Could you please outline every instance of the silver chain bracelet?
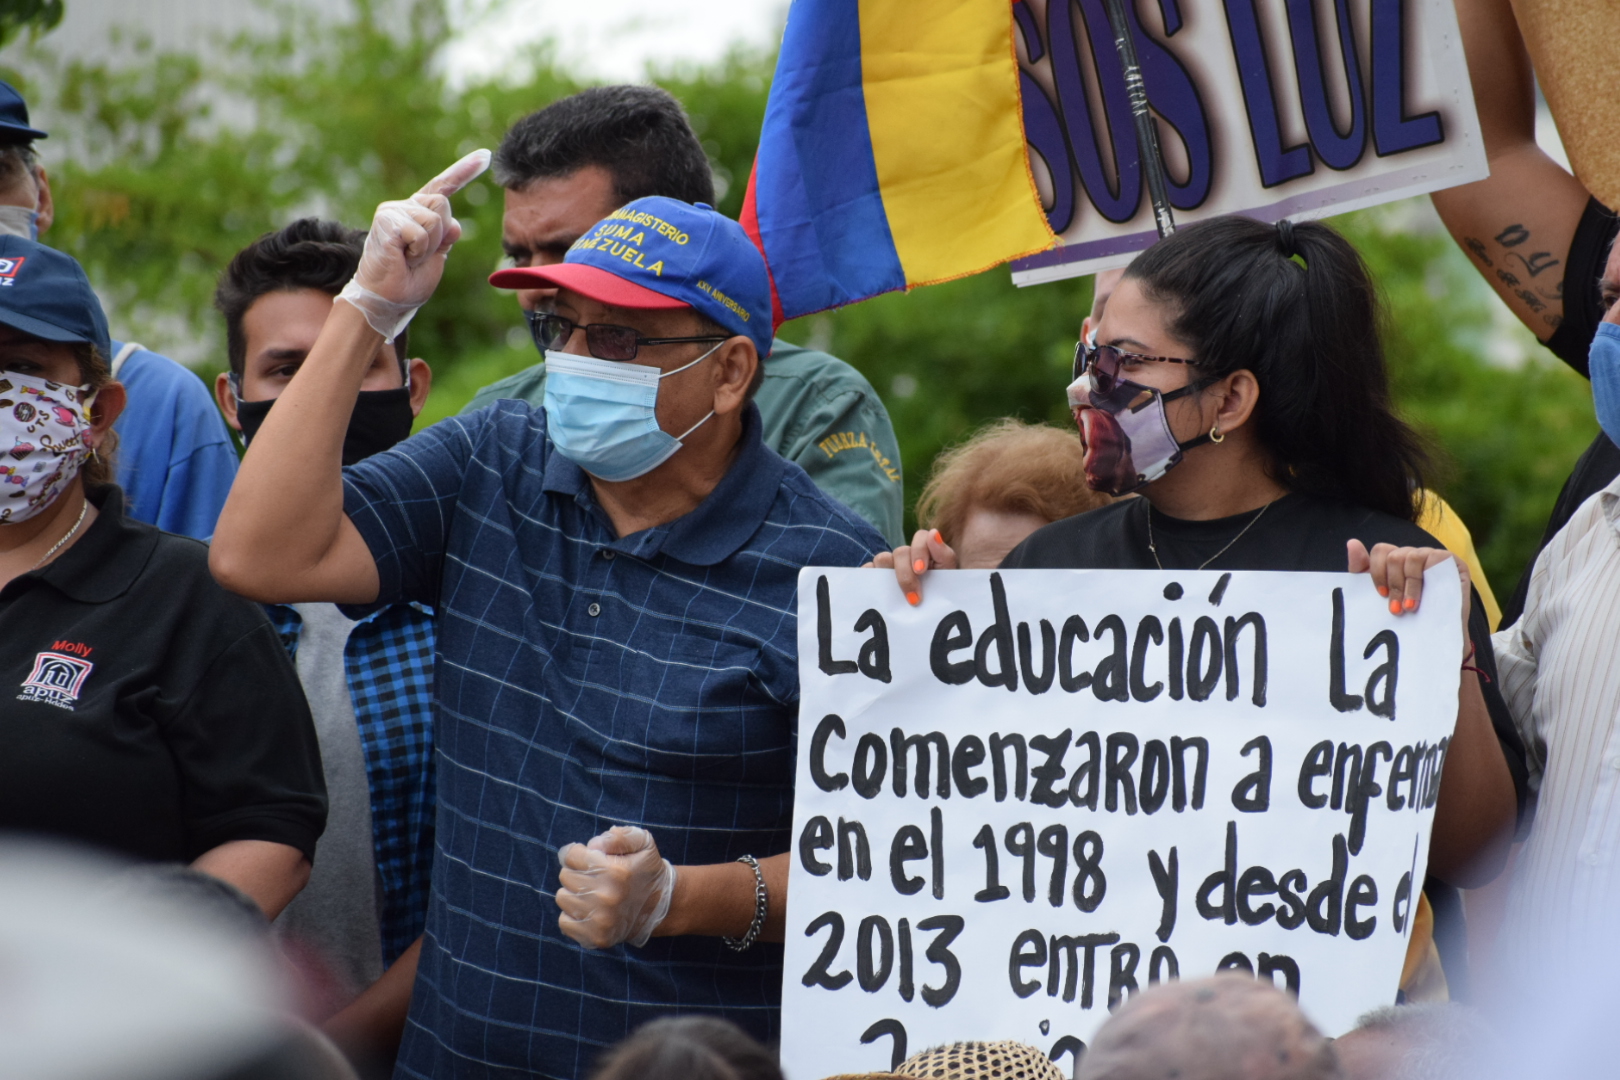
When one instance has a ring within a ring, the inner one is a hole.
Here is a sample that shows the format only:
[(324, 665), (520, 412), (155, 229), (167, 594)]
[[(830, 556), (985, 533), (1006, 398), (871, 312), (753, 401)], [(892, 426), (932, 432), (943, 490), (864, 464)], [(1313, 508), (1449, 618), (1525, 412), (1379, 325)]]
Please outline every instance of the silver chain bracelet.
[(743, 936), (739, 939), (722, 936), (722, 940), (729, 949), (738, 952), (746, 951), (755, 943), (763, 929), (768, 909), (768, 893), (762, 869), (753, 855), (743, 855), (737, 861), (747, 864), (753, 872), (756, 884), (754, 917), (751, 924)]

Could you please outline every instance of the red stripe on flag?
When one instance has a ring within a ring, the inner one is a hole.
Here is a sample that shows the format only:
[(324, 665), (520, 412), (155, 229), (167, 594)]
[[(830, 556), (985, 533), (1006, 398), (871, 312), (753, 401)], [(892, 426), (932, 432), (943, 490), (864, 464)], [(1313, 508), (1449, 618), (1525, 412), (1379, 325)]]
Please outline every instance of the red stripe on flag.
[(756, 200), (756, 181), (758, 166), (758, 155), (752, 165), (739, 220), (746, 233), (750, 237), (765, 259), (771, 295), (773, 319), (773, 331), (781, 325), (784, 320), (784, 312), (759, 227)]

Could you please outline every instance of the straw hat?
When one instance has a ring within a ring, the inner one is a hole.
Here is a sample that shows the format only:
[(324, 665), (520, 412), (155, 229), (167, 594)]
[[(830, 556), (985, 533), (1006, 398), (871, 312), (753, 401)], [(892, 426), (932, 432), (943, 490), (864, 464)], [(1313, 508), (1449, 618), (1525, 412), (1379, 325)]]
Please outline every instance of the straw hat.
[(1615, 73), (1620, 66), (1620, 11), (1611, 0), (1512, 0), (1512, 6), (1575, 174), (1590, 191), (1609, 207), (1620, 205), (1620, 119), (1615, 112), (1613, 92)]
[(1068, 1080), (1062, 1070), (1035, 1046), (1011, 1040), (990, 1042), (960, 1042), (923, 1051), (902, 1062), (894, 1073), (843, 1074), (826, 1080)]

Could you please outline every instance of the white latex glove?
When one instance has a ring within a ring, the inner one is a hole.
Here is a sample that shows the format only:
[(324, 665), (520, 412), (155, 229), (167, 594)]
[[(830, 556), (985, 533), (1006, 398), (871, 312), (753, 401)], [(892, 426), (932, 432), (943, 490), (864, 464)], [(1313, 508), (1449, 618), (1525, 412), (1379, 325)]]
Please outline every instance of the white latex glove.
[(378, 205), (356, 274), (338, 296), (362, 312), (371, 326), (391, 342), (405, 328), (418, 308), (430, 298), (440, 279), (448, 251), (461, 236), (461, 227), (451, 215), (449, 197), (486, 170), (492, 157), (488, 149), (478, 149), (462, 158), (428, 183), (407, 200), (388, 201)]
[(668, 912), (676, 878), (675, 868), (661, 856), (650, 833), (638, 826), (616, 826), (590, 840), (587, 845), (569, 844), (558, 851), (562, 867), (556, 901), (560, 909), (559, 927), (568, 937), (590, 948), (606, 948), (626, 941), (635, 946), (644, 946)]

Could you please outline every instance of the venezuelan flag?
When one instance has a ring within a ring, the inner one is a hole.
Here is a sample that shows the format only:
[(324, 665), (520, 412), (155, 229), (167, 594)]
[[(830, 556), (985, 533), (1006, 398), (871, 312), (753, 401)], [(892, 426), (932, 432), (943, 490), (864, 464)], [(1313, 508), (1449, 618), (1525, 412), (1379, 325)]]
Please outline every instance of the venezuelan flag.
[(1055, 245), (1026, 157), (1011, 0), (793, 0), (741, 222), (767, 257), (778, 321), (859, 301), (878, 294), (966, 276)]

